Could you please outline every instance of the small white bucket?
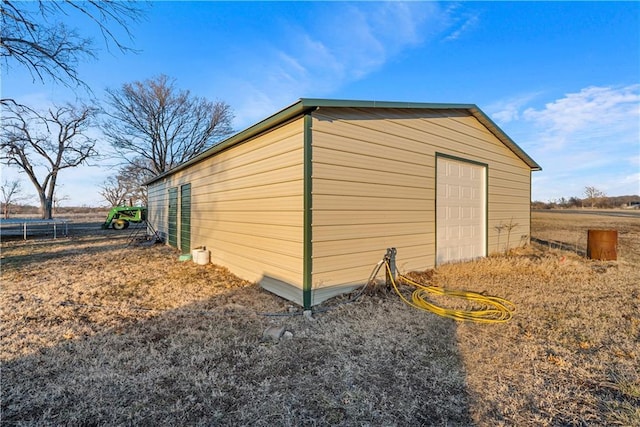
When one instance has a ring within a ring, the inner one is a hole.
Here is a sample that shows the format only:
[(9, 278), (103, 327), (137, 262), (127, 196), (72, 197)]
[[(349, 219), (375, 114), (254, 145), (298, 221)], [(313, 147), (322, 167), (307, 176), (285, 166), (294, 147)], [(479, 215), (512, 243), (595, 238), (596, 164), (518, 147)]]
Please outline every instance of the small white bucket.
[(193, 263), (197, 263), (198, 255), (199, 252), (206, 250), (206, 247), (204, 246), (199, 246), (194, 248), (193, 248), (191, 252), (192, 258)]
[(193, 259), (196, 264), (201, 265), (205, 265), (209, 263), (210, 261), (210, 251), (205, 249), (200, 249), (192, 251), (194, 252)]

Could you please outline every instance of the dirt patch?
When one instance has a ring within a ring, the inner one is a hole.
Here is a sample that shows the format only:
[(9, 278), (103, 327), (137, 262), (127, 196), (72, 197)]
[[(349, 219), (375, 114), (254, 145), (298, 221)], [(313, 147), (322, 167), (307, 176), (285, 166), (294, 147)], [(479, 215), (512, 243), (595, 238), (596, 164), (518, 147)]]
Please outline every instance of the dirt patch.
[[(339, 304), (346, 296), (325, 304), (332, 309), (307, 320), (296, 307), (217, 266), (178, 261), (178, 253), (163, 245), (142, 246), (128, 245), (127, 233), (97, 232), (64, 239), (2, 242), (2, 326), (1, 337), (3, 423), (27, 425), (89, 424), (268, 425), (640, 425), (640, 308), (638, 246), (640, 227), (636, 220), (596, 218), (594, 224), (580, 216), (580, 227), (574, 227), (576, 219), (537, 213), (532, 220), (533, 237), (579, 246), (583, 228), (606, 226), (620, 230), (620, 261), (608, 263), (586, 260), (578, 252), (539, 245), (469, 263), (443, 266), (427, 274), (412, 275), (433, 284), (505, 297), (517, 305), (513, 321), (496, 325), (461, 323), (409, 308), (381, 286), (364, 293), (355, 303)], [(290, 332), (277, 340), (265, 338), (264, 329), (274, 326)]]

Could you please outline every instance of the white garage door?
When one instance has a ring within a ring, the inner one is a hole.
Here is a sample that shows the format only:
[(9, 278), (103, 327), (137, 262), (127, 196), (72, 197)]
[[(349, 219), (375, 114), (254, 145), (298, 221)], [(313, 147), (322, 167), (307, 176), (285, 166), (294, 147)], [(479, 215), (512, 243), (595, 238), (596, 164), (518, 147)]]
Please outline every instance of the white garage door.
[(437, 264), (468, 260), (486, 255), (486, 166), (443, 157), (437, 157), (437, 191), (436, 200), (437, 214), (436, 218), (437, 234), (436, 260)]

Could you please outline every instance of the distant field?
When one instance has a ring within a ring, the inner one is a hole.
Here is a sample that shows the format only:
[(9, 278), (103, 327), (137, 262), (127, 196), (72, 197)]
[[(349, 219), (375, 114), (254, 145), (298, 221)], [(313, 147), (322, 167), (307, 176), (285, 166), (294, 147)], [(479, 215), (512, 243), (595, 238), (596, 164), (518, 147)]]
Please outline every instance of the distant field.
[(568, 248), (572, 248), (576, 252), (584, 254), (587, 248), (587, 231), (591, 229), (618, 230), (618, 255), (620, 260), (631, 264), (640, 265), (640, 236), (637, 231), (640, 226), (640, 212), (634, 211), (605, 211), (591, 213), (566, 213), (554, 211), (541, 211), (533, 213), (533, 224), (532, 237), (544, 242), (552, 248), (554, 242), (562, 243)]
[[(325, 308), (332, 308), (309, 321), (289, 303), (213, 265), (202, 266), (178, 261), (177, 251), (162, 245), (128, 245), (130, 231), (99, 230), (100, 217), (75, 227), (68, 238), (3, 239), (0, 347), (3, 425), (285, 425), (462, 425), (495, 426), (640, 425), (640, 219), (577, 214), (534, 212), (532, 222), (533, 246), (467, 263), (443, 266), (420, 277), (436, 285), (506, 297), (517, 306), (512, 322), (494, 325), (461, 323), (409, 308), (379, 283), (352, 304), (337, 304), (347, 298), (329, 301)], [(587, 229), (618, 229), (619, 235), (618, 262), (585, 260)], [(271, 326), (291, 332), (277, 342), (263, 335), (264, 329)]]

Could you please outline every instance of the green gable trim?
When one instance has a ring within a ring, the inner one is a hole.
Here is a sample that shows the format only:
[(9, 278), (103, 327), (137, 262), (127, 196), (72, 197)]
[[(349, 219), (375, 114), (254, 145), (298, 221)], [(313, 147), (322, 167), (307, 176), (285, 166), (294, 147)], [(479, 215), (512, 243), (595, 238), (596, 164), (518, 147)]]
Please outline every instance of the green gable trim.
[(312, 268), (313, 264), (312, 249), (312, 118), (311, 114), (304, 115), (304, 134), (303, 151), (304, 161), (303, 196), (303, 296), (303, 306), (304, 310), (310, 310), (312, 303)]
[(293, 105), (301, 104), (302, 108), (316, 108), (320, 107), (331, 108), (377, 108), (400, 109), (467, 109), (477, 107), (473, 104), (434, 103), (397, 102), (389, 101), (369, 101), (347, 100), (328, 99), (306, 98), (301, 98), (298, 103)]
[(474, 106), (468, 110), (472, 115), (510, 149), (529, 166), (531, 170), (538, 171), (542, 170), (541, 166), (539, 165), (505, 133), (485, 114), (476, 106)]

